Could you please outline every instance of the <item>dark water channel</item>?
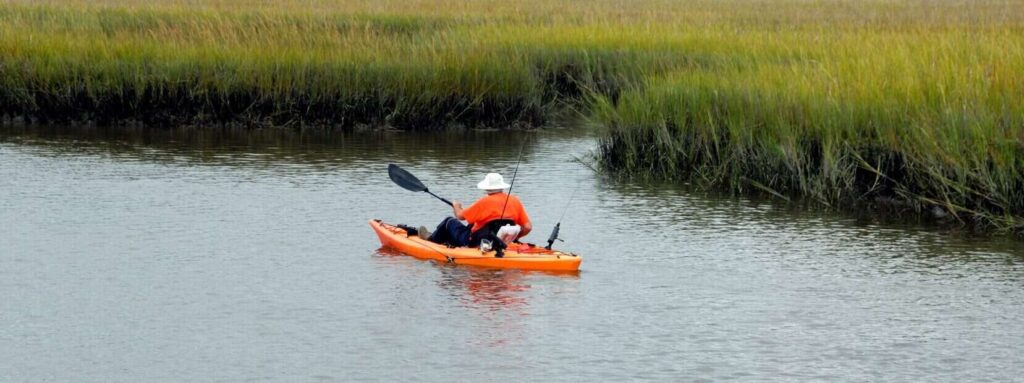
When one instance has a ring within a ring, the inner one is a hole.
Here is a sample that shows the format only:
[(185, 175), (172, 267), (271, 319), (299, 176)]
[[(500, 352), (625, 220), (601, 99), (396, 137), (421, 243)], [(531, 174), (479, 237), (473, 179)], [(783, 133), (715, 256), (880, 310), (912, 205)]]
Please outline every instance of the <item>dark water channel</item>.
[[(661, 380), (1014, 381), (1024, 374), (1024, 246), (1014, 240), (974, 238), (911, 226), (875, 223), (842, 215), (796, 210), (768, 202), (697, 195), (663, 185), (643, 185), (605, 179), (573, 159), (593, 150), (595, 138), (577, 131), (551, 130), (539, 133), (406, 134), (382, 133), (335, 135), (190, 131), (153, 133), (88, 131), (71, 135), (33, 130), (2, 133), (0, 142), (0, 381), (134, 382), (145, 381), (583, 381)], [(365, 222), (373, 217), (408, 224), (433, 224), (448, 212), (442, 203), (392, 186), (384, 166), (393, 161), (414, 172), (436, 193), (466, 202), (478, 196), (473, 186), (488, 170), (511, 174), (520, 142), (530, 136), (515, 186), (538, 228), (531, 240), (543, 241), (577, 184), (580, 188), (562, 223), (563, 248), (585, 256), (578, 276), (452, 267), (385, 252)]]

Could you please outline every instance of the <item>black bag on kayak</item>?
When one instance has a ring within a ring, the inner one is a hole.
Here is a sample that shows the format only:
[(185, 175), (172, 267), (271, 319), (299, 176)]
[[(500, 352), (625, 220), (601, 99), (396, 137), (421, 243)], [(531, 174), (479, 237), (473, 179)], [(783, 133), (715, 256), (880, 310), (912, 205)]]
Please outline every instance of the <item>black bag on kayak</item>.
[(496, 257), (503, 257), (507, 244), (498, 237), (497, 234), (501, 227), (508, 225), (515, 225), (514, 221), (506, 219), (496, 219), (498, 220), (493, 220), (484, 225), (481, 229), (471, 234), (470, 239), (470, 245), (475, 247), (480, 245), (481, 241), (485, 239), (490, 241), (492, 245), (492, 249), (496, 251)]
[(418, 229), (407, 225), (401, 224), (400, 224), (395, 225), (395, 226), (404, 230), (407, 232), (407, 236), (417, 236), (418, 234)]

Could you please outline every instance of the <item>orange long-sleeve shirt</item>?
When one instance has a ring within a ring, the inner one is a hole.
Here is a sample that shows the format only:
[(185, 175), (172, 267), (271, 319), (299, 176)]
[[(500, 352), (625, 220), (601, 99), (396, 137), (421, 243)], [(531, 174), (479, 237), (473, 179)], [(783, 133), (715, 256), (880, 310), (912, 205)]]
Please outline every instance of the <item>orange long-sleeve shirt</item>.
[[(472, 205), (462, 211), (464, 219), (472, 225), (471, 231), (476, 232), (489, 222), (496, 219), (502, 218), (512, 220), (518, 225), (523, 226), (531, 221), (518, 197), (501, 192), (487, 195), (479, 199)], [(504, 206), (504, 215), (501, 214)]]

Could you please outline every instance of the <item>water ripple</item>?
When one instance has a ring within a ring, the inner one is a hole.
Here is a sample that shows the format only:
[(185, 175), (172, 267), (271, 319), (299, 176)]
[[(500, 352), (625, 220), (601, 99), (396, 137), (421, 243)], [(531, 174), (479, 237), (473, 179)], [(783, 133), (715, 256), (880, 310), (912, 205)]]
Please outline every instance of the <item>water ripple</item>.
[[(674, 186), (605, 179), (579, 163), (596, 144), (585, 132), (555, 130), (544, 132), (295, 136), (279, 132), (221, 133), (53, 133), (31, 131), (0, 136), (0, 301), (0, 380), (114, 381), (373, 380), (660, 380), (1014, 380), (1024, 372), (1024, 327), (1019, 320), (1024, 296), (1024, 250), (1019, 242), (1001, 239), (976, 239), (911, 225), (881, 224), (758, 201), (699, 194)], [(580, 274), (562, 275), (455, 267), (422, 261), (382, 249), (365, 222), (371, 218), (430, 226), (449, 213), (443, 203), (392, 186), (383, 169), (394, 161), (415, 173), (435, 192), (464, 202), (476, 199), (475, 180), (490, 170), (511, 174), (523, 140), (528, 140), (515, 186), (533, 218), (538, 242), (562, 216), (562, 247), (585, 255)]]

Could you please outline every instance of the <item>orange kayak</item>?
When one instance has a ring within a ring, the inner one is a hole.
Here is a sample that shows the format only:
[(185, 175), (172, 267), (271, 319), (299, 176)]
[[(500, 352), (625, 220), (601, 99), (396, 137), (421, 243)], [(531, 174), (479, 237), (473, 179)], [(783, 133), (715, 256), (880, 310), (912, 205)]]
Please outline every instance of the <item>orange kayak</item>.
[(415, 235), (411, 236), (402, 228), (376, 220), (368, 222), (378, 236), (383, 246), (391, 248), (420, 259), (426, 259), (462, 265), (469, 265), (493, 268), (504, 268), (528, 270), (563, 271), (577, 271), (582, 260), (579, 256), (569, 253), (553, 250), (548, 250), (532, 244), (509, 244), (505, 251), (504, 257), (497, 258), (494, 251), (483, 253), (477, 248), (462, 247), (454, 248), (424, 240)]

